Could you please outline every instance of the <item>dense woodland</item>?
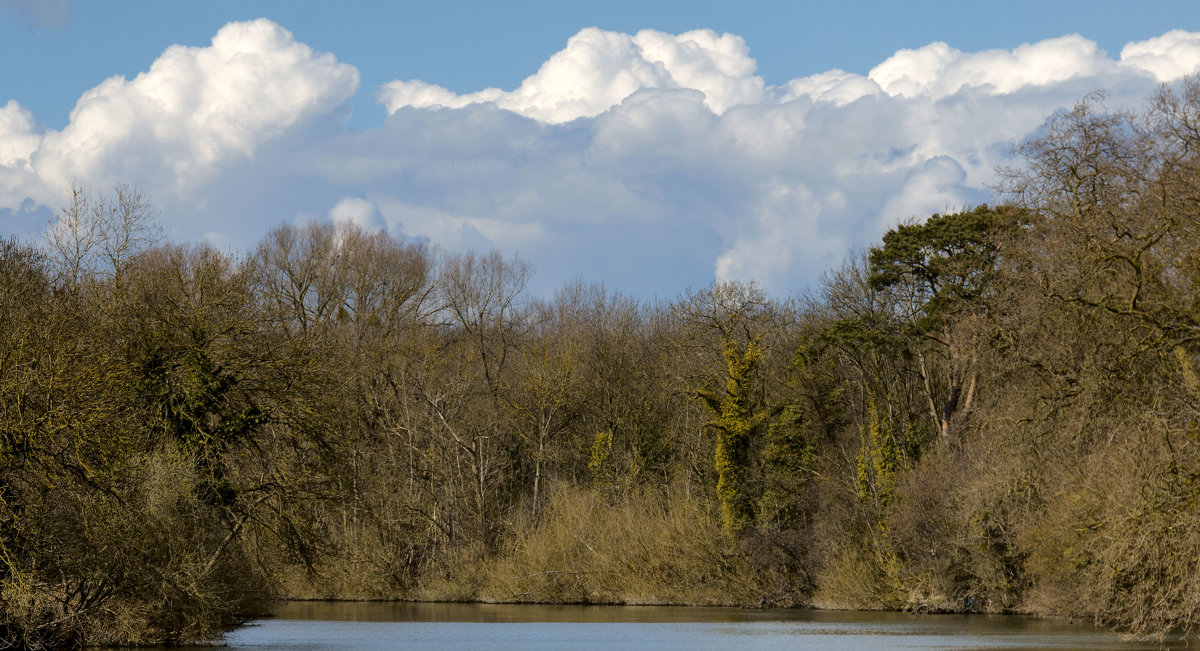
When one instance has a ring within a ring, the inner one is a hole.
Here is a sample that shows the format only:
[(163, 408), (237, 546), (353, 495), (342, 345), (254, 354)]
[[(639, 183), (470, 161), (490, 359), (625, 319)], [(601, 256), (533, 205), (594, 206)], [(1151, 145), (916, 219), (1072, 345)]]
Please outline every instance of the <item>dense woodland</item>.
[(655, 303), (577, 281), (545, 299), (524, 292), (530, 268), (496, 253), (453, 254), (345, 225), (279, 226), (246, 254), (231, 256), (204, 245), (162, 244), (146, 199), (127, 186), (102, 194), (77, 191), (41, 244), (0, 244), (0, 637), (10, 645), (179, 642), (208, 638), (258, 610), (272, 597), (437, 599), (542, 602), (722, 604), (1070, 614), (1150, 636), (1194, 625), (1200, 614), (1200, 80), (1163, 89), (1137, 114), (1107, 110), (1099, 95), (1051, 118), (1002, 171), (997, 204), (906, 222), (823, 278), (818, 288), (784, 301), (751, 284), (721, 283)]

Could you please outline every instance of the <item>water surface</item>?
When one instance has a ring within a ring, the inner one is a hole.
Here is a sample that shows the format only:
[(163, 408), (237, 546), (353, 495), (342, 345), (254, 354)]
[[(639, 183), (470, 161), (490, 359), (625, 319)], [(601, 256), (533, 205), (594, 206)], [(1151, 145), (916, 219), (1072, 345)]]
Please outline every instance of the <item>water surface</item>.
[(1064, 620), (990, 615), (918, 615), (898, 613), (680, 607), (658, 607), (328, 602), (287, 602), (280, 605), (275, 617), (255, 621), (223, 638), (229, 648), (297, 650), (340, 649), (609, 649), (613, 648), (700, 649), (1136, 649), (1185, 648), (1180, 641), (1168, 641), (1167, 645), (1126, 640), (1105, 630)]

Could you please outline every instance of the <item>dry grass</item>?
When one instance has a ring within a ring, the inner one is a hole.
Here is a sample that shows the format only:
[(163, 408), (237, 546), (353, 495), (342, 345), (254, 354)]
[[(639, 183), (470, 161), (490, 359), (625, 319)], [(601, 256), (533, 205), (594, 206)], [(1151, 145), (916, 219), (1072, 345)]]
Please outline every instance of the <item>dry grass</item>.
[(752, 563), (726, 535), (706, 505), (677, 495), (642, 494), (611, 505), (586, 489), (562, 488), (553, 491), (538, 523), (527, 513), (523, 522), (515, 522), (505, 549), (499, 557), (480, 562), (460, 558), (426, 584), (420, 595), (426, 598), (499, 602), (631, 604), (757, 605), (766, 599), (776, 603), (781, 595), (772, 594), (770, 577)]

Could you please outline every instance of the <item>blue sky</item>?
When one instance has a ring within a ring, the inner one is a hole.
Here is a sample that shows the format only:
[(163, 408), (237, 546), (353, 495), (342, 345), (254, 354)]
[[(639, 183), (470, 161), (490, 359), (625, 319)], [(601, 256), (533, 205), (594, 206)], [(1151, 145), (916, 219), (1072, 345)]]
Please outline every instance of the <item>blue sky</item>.
[[(546, 291), (577, 276), (641, 295), (667, 295), (720, 278), (758, 279), (779, 294), (803, 288), (854, 248), (869, 245), (898, 220), (991, 199), (992, 169), (1048, 115), (1096, 88), (1109, 89), (1111, 103), (1131, 105), (1200, 63), (1200, 1), (951, 3), (661, 2), (198, 2), (194, 3), (0, 0), (0, 231), (36, 238), (70, 181), (100, 188), (115, 182), (134, 183), (152, 197), (173, 237), (245, 250), (275, 223), (337, 218), (433, 241), (449, 250), (493, 247), (523, 256), (538, 269), (534, 288)], [(81, 97), (90, 98), (75, 124), (68, 117)], [(242, 48), (260, 58), (247, 65)]]

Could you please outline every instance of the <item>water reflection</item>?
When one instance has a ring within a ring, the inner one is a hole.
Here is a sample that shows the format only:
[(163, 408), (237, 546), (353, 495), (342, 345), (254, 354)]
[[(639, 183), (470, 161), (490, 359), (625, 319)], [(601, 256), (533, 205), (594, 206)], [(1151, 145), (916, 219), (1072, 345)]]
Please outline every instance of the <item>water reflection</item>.
[(281, 604), (274, 618), (260, 620), (227, 636), (224, 642), (234, 649), (372, 649), (397, 648), (480, 649), (676, 648), (683, 649), (774, 648), (827, 649), (1137, 649), (1184, 648), (1180, 641), (1169, 641), (1168, 646), (1122, 640), (1119, 636), (1090, 626), (1055, 620), (989, 615), (918, 615), (895, 613), (680, 607), (566, 606), (420, 603), (290, 602)]

